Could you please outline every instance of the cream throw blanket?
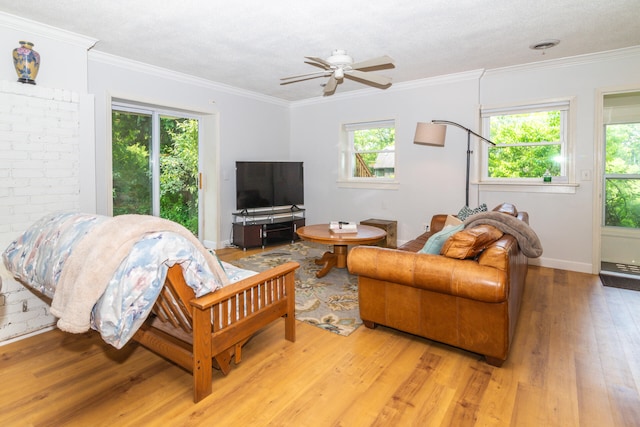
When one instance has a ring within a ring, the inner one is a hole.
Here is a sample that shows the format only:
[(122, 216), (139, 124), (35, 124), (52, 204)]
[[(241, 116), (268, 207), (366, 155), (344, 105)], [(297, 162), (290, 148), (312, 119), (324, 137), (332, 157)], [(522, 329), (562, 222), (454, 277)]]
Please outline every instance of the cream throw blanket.
[(211, 255), (191, 232), (181, 225), (171, 221), (152, 216), (142, 215), (121, 215), (109, 219), (91, 229), (82, 239), (77, 242), (63, 267), (51, 305), (51, 313), (59, 318), (57, 325), (62, 330), (74, 333), (80, 333), (89, 330), (92, 309), (105, 290), (112, 277), (122, 261), (126, 258), (135, 243), (147, 234), (157, 232), (172, 232), (183, 236), (201, 250), (210, 269), (221, 285), (228, 285), (228, 279), (217, 260)]

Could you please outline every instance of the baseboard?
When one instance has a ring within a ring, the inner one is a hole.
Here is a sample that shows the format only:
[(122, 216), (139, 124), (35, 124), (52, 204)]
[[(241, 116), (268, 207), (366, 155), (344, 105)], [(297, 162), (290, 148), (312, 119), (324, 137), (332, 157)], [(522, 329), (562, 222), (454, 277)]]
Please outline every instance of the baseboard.
[(208, 240), (203, 240), (203, 244), (206, 248), (213, 249), (217, 249), (217, 242)]
[(0, 347), (9, 344), (28, 338), (34, 336), (50, 331), (57, 328), (55, 325), (52, 325), (36, 331), (14, 337), (0, 342)]
[(584, 263), (565, 260), (548, 258), (541, 257), (539, 258), (529, 258), (529, 264), (538, 266), (558, 269), (578, 272), (590, 274), (594, 274), (593, 271), (593, 265), (589, 263)]

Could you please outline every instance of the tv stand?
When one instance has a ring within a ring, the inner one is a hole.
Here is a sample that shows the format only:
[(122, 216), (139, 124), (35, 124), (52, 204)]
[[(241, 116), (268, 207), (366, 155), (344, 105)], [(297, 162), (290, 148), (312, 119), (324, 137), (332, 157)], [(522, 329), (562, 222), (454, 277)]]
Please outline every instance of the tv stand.
[(268, 210), (263, 210), (249, 211), (246, 209), (233, 213), (233, 244), (246, 250), (247, 248), (260, 246), (264, 247), (270, 244), (280, 243), (288, 241), (293, 242), (299, 239), (296, 233), (297, 229), (305, 225), (305, 210), (294, 205), (289, 208), (279, 208)]

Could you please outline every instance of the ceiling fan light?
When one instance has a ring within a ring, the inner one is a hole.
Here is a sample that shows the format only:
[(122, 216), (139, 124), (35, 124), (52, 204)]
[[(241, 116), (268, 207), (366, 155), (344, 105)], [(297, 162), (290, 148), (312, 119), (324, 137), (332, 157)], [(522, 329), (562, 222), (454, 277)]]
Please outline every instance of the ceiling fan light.
[(333, 51), (331, 56), (326, 61), (334, 65), (348, 65), (353, 63), (352, 57), (347, 54), (345, 50), (338, 49)]
[(344, 70), (341, 68), (337, 68), (334, 73), (334, 75), (335, 79), (340, 80), (342, 80), (344, 77)]

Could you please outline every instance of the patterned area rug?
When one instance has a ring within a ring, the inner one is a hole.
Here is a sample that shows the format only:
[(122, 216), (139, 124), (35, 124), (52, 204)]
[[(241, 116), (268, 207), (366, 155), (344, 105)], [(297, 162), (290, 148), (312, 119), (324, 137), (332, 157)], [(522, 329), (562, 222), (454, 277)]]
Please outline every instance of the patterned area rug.
[(305, 242), (298, 242), (279, 248), (230, 262), (239, 267), (259, 272), (288, 261), (297, 261), (301, 266), (296, 272), (296, 319), (346, 337), (362, 324), (359, 314), (357, 282), (357, 276), (350, 275), (346, 269), (333, 268), (327, 275), (317, 279), (316, 274), (322, 267), (315, 264), (314, 260), (321, 257), (324, 252), (328, 250), (328, 246)]

